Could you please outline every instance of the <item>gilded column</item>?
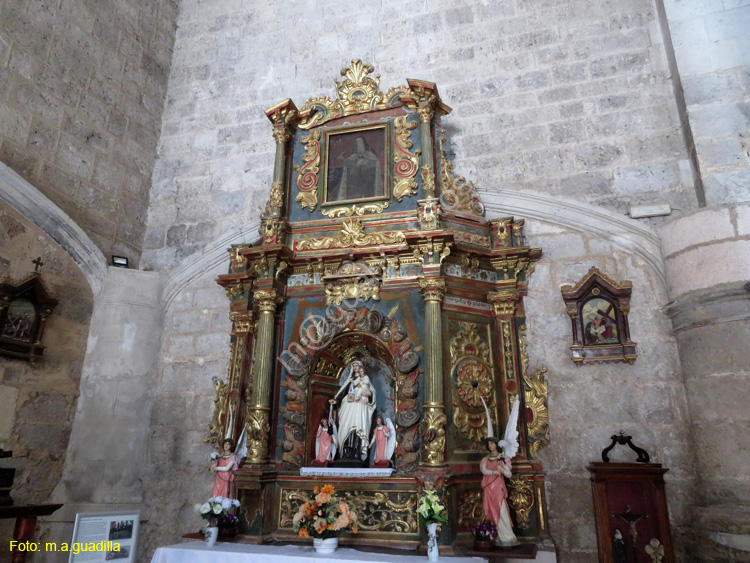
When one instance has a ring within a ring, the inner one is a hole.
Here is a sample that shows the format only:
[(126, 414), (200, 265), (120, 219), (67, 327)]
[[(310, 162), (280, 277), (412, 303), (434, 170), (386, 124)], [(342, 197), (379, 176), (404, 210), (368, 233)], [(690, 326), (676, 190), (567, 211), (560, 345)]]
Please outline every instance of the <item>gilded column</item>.
[(435, 112), (432, 99), (420, 104), (417, 111), (420, 119), (421, 129), (422, 161), (422, 182), (424, 198), (431, 198), (435, 197), (435, 179), (434, 170), (433, 147), (431, 125)]
[(445, 280), (440, 277), (419, 277), (419, 284), (420, 290), (425, 300), (425, 316), (426, 320), (425, 331), (425, 393), (424, 414), (422, 426), (423, 447), (422, 452), (422, 466), (435, 467), (443, 466), (445, 462), (445, 428), (447, 421), (445, 414), (443, 386), (441, 305), (445, 292)]
[(257, 335), (254, 348), (255, 354), (253, 372), (251, 397), (247, 420), (248, 424), (248, 459), (251, 464), (258, 465), (263, 464), (267, 461), (270, 430), (270, 407), (271, 401), (273, 366), (273, 339), (274, 317), (276, 307), (281, 299), (273, 289), (255, 291), (254, 296), (259, 306), (259, 315), (257, 325)]
[(270, 197), (263, 215), (265, 217), (280, 217), (284, 201), (284, 179), (286, 168), (286, 145), (293, 136), (292, 127), (299, 111), (291, 100), (288, 99), (266, 110), (266, 115), (273, 124), (273, 135), (276, 142), (276, 147), (273, 177)]

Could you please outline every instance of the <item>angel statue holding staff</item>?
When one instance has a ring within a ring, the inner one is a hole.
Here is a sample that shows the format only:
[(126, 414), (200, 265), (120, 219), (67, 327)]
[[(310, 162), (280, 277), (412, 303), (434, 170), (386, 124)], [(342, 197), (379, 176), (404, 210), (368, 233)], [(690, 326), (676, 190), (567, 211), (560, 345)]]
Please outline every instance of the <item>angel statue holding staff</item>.
[(316, 436), (316, 461), (323, 466), (326, 462), (334, 459), (337, 451), (338, 443), (338, 435), (335, 422), (333, 421), (332, 410), (333, 404), (329, 409), (329, 415), (328, 419), (322, 418), (319, 424)]
[(211, 454), (211, 458), (212, 462), (210, 471), (215, 473), (214, 485), (212, 491), (212, 497), (221, 497), (229, 499), (234, 498), (233, 484), (234, 480), (234, 472), (238, 469), (240, 464), (247, 456), (247, 422), (244, 426), (238, 441), (236, 449), (234, 440), (230, 437), (233, 425), (233, 416), (231, 407), (230, 406), (229, 421), (227, 428), (227, 434), (221, 444), (223, 452), (220, 454), (216, 452)]
[[(511, 477), (512, 471), (511, 459), (516, 455), (519, 447), (517, 426), (520, 401), (517, 397), (512, 408), (506, 428), (504, 438), (498, 442), (494, 435), (491, 419), (486, 403), (482, 400), (486, 413), (488, 428), (486, 443), (489, 455), (483, 458), (480, 464), (480, 470), (483, 475), (481, 483), (484, 493), (483, 505), (485, 516), (496, 525), (497, 531), (496, 545), (505, 546), (520, 545), (512, 529), (512, 523), (507, 500), (508, 494), (505, 479)], [(502, 448), (502, 454), (498, 451)]]
[(339, 435), (342, 439), (343, 458), (354, 459), (358, 457), (363, 461), (367, 458), (369, 438), (373, 414), (376, 408), (376, 392), (369, 378), (365, 373), (364, 364), (358, 360), (354, 360), (349, 367), (349, 373), (335, 397), (331, 401), (332, 405), (345, 391), (347, 392), (338, 410), (339, 428)]

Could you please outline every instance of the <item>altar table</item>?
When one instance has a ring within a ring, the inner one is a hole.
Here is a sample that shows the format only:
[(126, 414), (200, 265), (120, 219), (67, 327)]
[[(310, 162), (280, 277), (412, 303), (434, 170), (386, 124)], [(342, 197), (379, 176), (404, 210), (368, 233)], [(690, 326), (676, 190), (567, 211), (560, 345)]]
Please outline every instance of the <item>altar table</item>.
[[(334, 557), (330, 555), (318, 555), (312, 546), (275, 546), (232, 543), (218, 543), (210, 549), (204, 542), (191, 542), (182, 544), (158, 548), (150, 563), (249, 563), (274, 561), (272, 563), (306, 563), (310, 560), (334, 560), (345, 563), (420, 563), (428, 561), (425, 555), (364, 552), (348, 548), (337, 548)], [(485, 559), (474, 557), (455, 557), (441, 556), (440, 559), (453, 563), (486, 563)]]

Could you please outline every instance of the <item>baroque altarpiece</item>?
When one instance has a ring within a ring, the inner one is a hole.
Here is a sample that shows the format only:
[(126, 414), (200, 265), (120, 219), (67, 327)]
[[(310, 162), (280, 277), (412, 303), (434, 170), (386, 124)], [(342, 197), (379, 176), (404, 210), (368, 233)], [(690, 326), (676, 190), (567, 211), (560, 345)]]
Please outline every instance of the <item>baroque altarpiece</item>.
[[(336, 97), (312, 98), (299, 109), (288, 99), (267, 110), (276, 147), (272, 187), (262, 218), (259, 243), (231, 247), (229, 273), (218, 277), (230, 301), (232, 347), (227, 383), (216, 380), (216, 408), (207, 439), (217, 444), (225, 435), (237, 438), (246, 427), (248, 456), (234, 478), (247, 523), (244, 533), (246, 541), (293, 540), (292, 517), (316, 485), (330, 483), (357, 505), (361, 532), (341, 542), (417, 546), (421, 533), (416, 510), (422, 489), (437, 489), (448, 509), (448, 522), (441, 527), (440, 542), (448, 546), (468, 539), (470, 527), (483, 521), (480, 461), (485, 455), (486, 419), (482, 399), (489, 406), (494, 428), (503, 428), (515, 398), (521, 400), (520, 449), (514, 460), (508, 499), (516, 534), (521, 540), (537, 541), (548, 537), (543, 467), (535, 455), (548, 441), (547, 392), (543, 369), (528, 373), (523, 296), (541, 250), (525, 245), (522, 219), (510, 217), (488, 220), (474, 186), (453, 173), (453, 164), (446, 159), (441, 119), (450, 112), (433, 83), (417, 79), (383, 93), (371, 66), (355, 59), (336, 83)], [(300, 469), (313, 465), (318, 422), (326, 417), (347, 365), (360, 359), (377, 393), (376, 414), (393, 420), (397, 441), (390, 477), (357, 476), (302, 476)]]

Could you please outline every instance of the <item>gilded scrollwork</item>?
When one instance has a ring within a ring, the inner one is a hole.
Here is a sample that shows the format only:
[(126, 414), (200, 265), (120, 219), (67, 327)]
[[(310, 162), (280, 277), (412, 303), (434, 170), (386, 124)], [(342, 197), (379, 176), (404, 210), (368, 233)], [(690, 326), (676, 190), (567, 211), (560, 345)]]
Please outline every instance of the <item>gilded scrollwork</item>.
[(340, 235), (315, 239), (305, 239), (297, 241), (295, 246), (296, 250), (321, 250), (325, 249), (383, 245), (394, 244), (402, 244), (406, 239), (405, 235), (402, 231), (394, 232), (381, 232), (365, 233), (362, 224), (358, 219), (352, 218), (344, 219)]
[(531, 421), (527, 421), (527, 435), (530, 443), (529, 450), (531, 458), (536, 458), (539, 450), (549, 444), (548, 384), (544, 375), (548, 369), (543, 367), (535, 371), (534, 376), (525, 376), (524, 381), (524, 395), (526, 408), (531, 410)]
[(394, 197), (400, 202), (406, 196), (414, 195), (417, 191), (417, 185), (414, 179), (419, 167), (419, 156), (422, 151), (409, 152), (413, 145), (409, 139), (410, 131), (418, 127), (416, 122), (407, 120), (407, 116), (399, 116), (394, 121), (396, 127), (394, 135), (396, 153), (394, 157), (395, 164), (394, 168), (394, 172), (396, 180), (393, 193)]
[(226, 410), (227, 396), (229, 389), (228, 385), (213, 375), (212, 380), (215, 392), (214, 407), (213, 415), (209, 425), (209, 429), (208, 433), (204, 438), (204, 442), (208, 442), (213, 444), (217, 444), (223, 435), (223, 420), (225, 417)]
[(391, 531), (405, 533), (416, 533), (418, 529), (417, 513), (418, 495), (417, 491), (403, 492), (379, 492), (346, 492), (344, 497), (354, 505), (358, 518), (360, 529), (367, 531)]
[(423, 451), (423, 458), (425, 465), (435, 466), (443, 464), (445, 451), (445, 427), (447, 423), (447, 417), (442, 411), (442, 407), (426, 407), (422, 425)]
[(344, 281), (338, 280), (335, 282), (330, 282), (325, 285), (326, 296), (326, 304), (329, 305), (333, 303), (339, 306), (345, 300), (360, 298), (365, 301), (372, 299), (376, 301), (380, 300), (380, 284), (378, 280), (369, 278), (358, 278)]
[(303, 137), (300, 141), (305, 148), (306, 153), (302, 156), (303, 166), (295, 165), (294, 168), (297, 173), (297, 185), (300, 192), (294, 200), (300, 203), (302, 208), (308, 207), (311, 212), (314, 211), (318, 203), (317, 194), (319, 166), (320, 162), (320, 143), (321, 133), (320, 129), (313, 129), (307, 137)]
[(486, 520), (483, 505), (483, 493), (481, 489), (467, 492), (459, 496), (459, 517), (458, 519), (459, 527), (464, 530), (470, 530), (473, 526), (478, 525)]
[(264, 463), (268, 451), (269, 433), (270, 435), (269, 413), (264, 409), (254, 408), (249, 411), (247, 420), (248, 426), (248, 462), (255, 464)]
[(508, 481), (508, 502), (516, 517), (516, 522), (520, 530), (527, 530), (530, 526), (530, 518), (532, 509), (534, 505), (534, 497), (533, 488), (531, 482), (522, 475), (515, 475)]
[(480, 217), (484, 216), (484, 206), (478, 193), (475, 186), (463, 177), (457, 176), (453, 173), (454, 165), (446, 156), (443, 149), (444, 137), (441, 137), (440, 141), (441, 177), (441, 201), (445, 207), (461, 212), (472, 214)]
[(380, 214), (390, 205), (387, 201), (382, 203), (358, 205), (355, 204), (350, 207), (340, 207), (322, 210), (322, 215), (332, 218), (362, 216), (369, 213)]

